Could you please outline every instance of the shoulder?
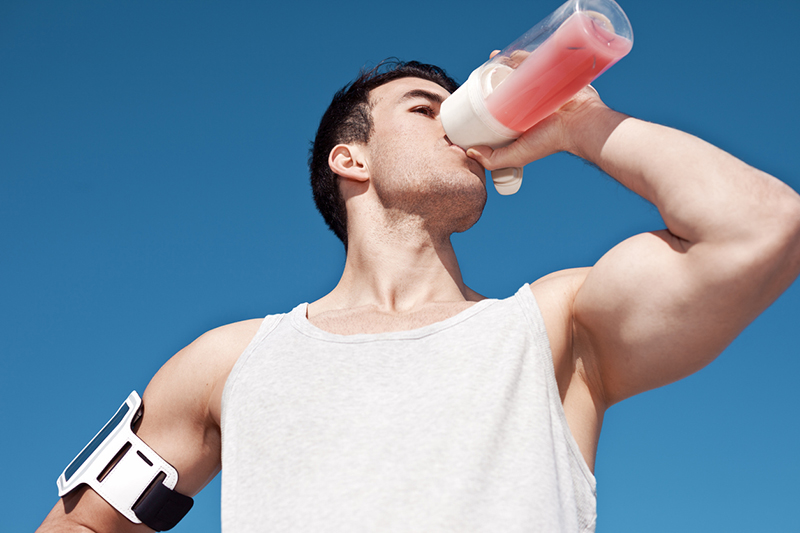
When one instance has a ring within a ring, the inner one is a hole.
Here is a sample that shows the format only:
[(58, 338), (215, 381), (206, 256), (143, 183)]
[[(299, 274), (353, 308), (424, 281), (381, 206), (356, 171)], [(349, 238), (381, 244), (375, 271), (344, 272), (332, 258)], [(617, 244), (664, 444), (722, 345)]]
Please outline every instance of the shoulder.
[(169, 360), (159, 372), (169, 374), (177, 371), (184, 379), (196, 375), (208, 379), (232, 366), (253, 338), (261, 325), (263, 319), (254, 319), (233, 323), (209, 330), (179, 352)]
[(562, 270), (554, 272), (542, 277), (531, 283), (531, 288), (535, 291), (542, 288), (552, 289), (559, 288), (563, 290), (567, 290), (571, 287), (577, 290), (585, 279), (592, 267), (582, 267)]
[(216, 420), (221, 392), (230, 371), (259, 329), (263, 319), (252, 319), (229, 324), (207, 331), (168, 360), (153, 378), (145, 391), (145, 402), (169, 405), (174, 407), (183, 406), (185, 410), (193, 412), (197, 420), (203, 420), (209, 417)]
[(554, 330), (566, 325), (571, 322), (573, 305), (576, 296), (592, 267), (584, 268), (576, 268), (558, 271), (547, 275), (531, 283), (530, 287), (544, 318), (546, 326), (550, 332), (552, 326)]
[(195, 341), (185, 348), (186, 357), (203, 359), (210, 358), (224, 365), (232, 361), (234, 362), (251, 341), (263, 323), (263, 319), (252, 319), (237, 322), (218, 327), (208, 331), (199, 337)]

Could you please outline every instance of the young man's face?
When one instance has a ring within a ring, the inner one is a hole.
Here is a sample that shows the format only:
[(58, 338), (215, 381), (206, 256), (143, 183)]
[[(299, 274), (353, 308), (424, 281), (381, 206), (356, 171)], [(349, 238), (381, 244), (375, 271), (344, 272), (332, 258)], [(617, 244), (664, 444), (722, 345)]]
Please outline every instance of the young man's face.
[(394, 208), (435, 219), (455, 223), (454, 231), (463, 231), (476, 222), (486, 201), (485, 172), (481, 165), (466, 155), (464, 150), (448, 141), (439, 118), (440, 103), (449, 96), (449, 92), (434, 82), (417, 78), (402, 78), (385, 84), (371, 91), (373, 128), (368, 147), (371, 178), (378, 194), (385, 207)]

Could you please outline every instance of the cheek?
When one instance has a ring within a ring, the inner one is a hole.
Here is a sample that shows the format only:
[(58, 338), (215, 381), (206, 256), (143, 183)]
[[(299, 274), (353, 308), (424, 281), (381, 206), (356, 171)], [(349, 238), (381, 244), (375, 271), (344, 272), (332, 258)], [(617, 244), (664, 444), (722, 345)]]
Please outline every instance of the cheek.
[(373, 161), (383, 170), (387, 170), (401, 171), (406, 168), (413, 167), (417, 161), (422, 159), (425, 152), (423, 143), (420, 142), (419, 135), (415, 135), (411, 132), (399, 130), (393, 132), (389, 135), (375, 136), (374, 143), (371, 141), (373, 148)]

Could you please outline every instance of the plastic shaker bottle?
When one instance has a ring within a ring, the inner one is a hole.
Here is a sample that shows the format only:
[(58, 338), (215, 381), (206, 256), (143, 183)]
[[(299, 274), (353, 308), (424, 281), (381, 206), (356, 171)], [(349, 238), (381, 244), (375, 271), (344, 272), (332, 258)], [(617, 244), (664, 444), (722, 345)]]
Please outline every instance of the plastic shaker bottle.
[[(625, 13), (614, 0), (570, 0), (544, 19), (491, 59), (473, 71), (465, 84), (442, 103), (441, 120), (448, 138), (454, 143), (466, 149), (472, 146), (485, 145), (496, 148), (509, 144), (523, 133), (559, 108), (631, 50), (633, 41), (632, 29)], [(522, 178), (522, 167), (492, 170), (493, 183), (500, 194), (509, 195), (518, 191)]]

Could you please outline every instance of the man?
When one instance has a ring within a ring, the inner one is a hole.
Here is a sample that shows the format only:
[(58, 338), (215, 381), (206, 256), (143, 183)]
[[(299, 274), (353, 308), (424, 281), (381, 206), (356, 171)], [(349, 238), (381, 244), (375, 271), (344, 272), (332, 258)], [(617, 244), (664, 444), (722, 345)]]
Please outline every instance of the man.
[[(322, 120), (310, 161), (315, 200), (327, 222), (347, 247), (347, 259), (340, 282), (326, 297), (286, 314), (237, 323), (208, 332), (168, 361), (148, 385), (139, 437), (180, 472), (176, 492), (194, 496), (225, 465), (223, 477), (223, 528), (227, 531), (593, 531), (595, 522), (594, 460), (604, 413), (610, 406), (633, 395), (681, 379), (709, 363), (794, 280), (800, 270), (800, 197), (784, 184), (693, 136), (616, 113), (588, 88), (507, 148), (462, 150), (448, 141), (439, 119), (440, 104), (456, 87), (439, 68), (413, 62), (366, 74), (337, 95)], [(590, 161), (659, 208), (668, 229), (634, 236), (613, 248), (593, 267), (556, 272), (525, 286), (504, 301), (483, 298), (464, 283), (449, 239), (452, 233), (466, 230), (479, 219), (486, 197), (484, 169), (520, 166), (561, 150)], [(73, 490), (56, 505), (39, 531), (148, 531), (146, 526), (132, 524), (91, 489)]]

